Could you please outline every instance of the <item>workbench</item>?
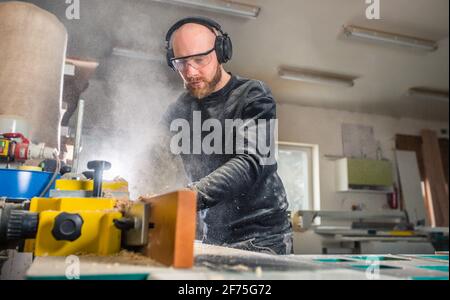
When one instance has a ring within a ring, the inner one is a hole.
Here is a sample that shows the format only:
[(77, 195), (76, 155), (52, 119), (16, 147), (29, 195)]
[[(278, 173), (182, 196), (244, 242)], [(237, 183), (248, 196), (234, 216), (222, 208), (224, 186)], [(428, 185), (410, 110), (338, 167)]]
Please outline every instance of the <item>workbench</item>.
[[(316, 280), (368, 280), (372, 279), (389, 280), (448, 280), (448, 253), (437, 255), (372, 255), (368, 256), (348, 255), (299, 255), (277, 256), (195, 243), (195, 266), (191, 269), (179, 269), (169, 268), (150, 262), (141, 261), (134, 263), (125, 263), (110, 259), (92, 256), (80, 257), (79, 262), (80, 279), (124, 279), (147, 280), (289, 280), (311, 279)], [(26, 273), (26, 279), (32, 280), (53, 279), (67, 279), (66, 272), (68, 268), (74, 268), (73, 263), (68, 265), (65, 257), (37, 257)]]

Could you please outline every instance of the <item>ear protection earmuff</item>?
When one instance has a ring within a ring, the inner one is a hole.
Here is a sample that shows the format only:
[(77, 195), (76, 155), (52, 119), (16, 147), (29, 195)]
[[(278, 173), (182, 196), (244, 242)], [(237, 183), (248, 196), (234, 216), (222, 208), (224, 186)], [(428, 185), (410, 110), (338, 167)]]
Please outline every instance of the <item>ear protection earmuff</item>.
[(224, 64), (231, 60), (233, 52), (231, 40), (227, 33), (224, 33), (220, 25), (216, 22), (210, 19), (202, 17), (189, 17), (180, 20), (172, 26), (169, 30), (166, 35), (166, 58), (168, 66), (174, 70), (176, 70), (172, 62), (174, 55), (173, 49), (171, 46), (171, 38), (174, 32), (182, 26), (189, 23), (193, 23), (202, 25), (208, 28), (214, 32), (215, 28), (221, 35), (216, 36), (215, 45), (215, 50), (218, 60), (220, 64)]

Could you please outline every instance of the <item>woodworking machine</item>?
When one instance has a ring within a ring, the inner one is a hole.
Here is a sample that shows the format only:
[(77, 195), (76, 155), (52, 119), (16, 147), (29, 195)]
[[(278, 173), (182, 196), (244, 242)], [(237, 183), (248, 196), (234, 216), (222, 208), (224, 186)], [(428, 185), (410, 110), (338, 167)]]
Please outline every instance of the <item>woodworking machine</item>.
[(191, 267), (193, 263), (193, 250), (195, 234), (196, 212), (196, 193), (189, 190), (182, 190), (163, 195), (146, 198), (133, 202), (124, 199), (128, 193), (128, 183), (124, 181), (107, 182), (102, 180), (103, 170), (110, 168), (110, 164), (103, 161), (91, 161), (87, 167), (94, 170), (94, 180), (78, 180), (62, 179), (56, 180), (55, 189), (51, 191), (49, 198), (36, 197), (21, 203), (10, 203), (5, 199), (0, 202), (0, 249), (13, 249), (18, 248), (26, 252), (31, 252), (36, 256), (62, 256), (90, 254), (103, 256), (117, 254), (123, 249), (138, 251), (165, 265), (182, 268)]
[[(409, 251), (414, 251), (414, 253), (432, 253), (435, 251), (448, 251), (448, 228), (429, 228), (418, 226), (414, 226), (409, 220), (408, 214), (404, 211), (387, 211), (377, 212), (355, 211), (312, 211), (305, 210), (297, 211), (293, 216), (293, 226), (295, 231), (302, 232), (310, 231), (321, 237), (321, 245), (323, 254), (346, 251), (350, 253), (364, 254), (371, 253), (390, 253), (398, 251), (404, 247)], [(320, 217), (320, 224), (317, 222)]]

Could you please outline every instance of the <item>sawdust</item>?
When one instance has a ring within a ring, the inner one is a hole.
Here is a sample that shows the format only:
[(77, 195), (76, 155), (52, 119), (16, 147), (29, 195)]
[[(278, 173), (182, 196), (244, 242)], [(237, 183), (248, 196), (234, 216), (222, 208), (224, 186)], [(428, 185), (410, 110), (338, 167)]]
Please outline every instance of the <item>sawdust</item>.
[(129, 210), (135, 202), (131, 200), (127, 197), (116, 197), (115, 209), (119, 210), (120, 212), (124, 214), (129, 211)]
[(123, 214), (127, 213), (132, 206), (137, 203), (148, 203), (148, 201), (152, 198), (156, 196), (156, 194), (154, 195), (149, 195), (141, 196), (136, 200), (131, 200), (127, 197), (111, 197), (116, 199), (115, 209), (123, 213)]
[(229, 264), (221, 263), (203, 262), (199, 262), (201, 263), (197, 263), (197, 267), (201, 267), (210, 270), (218, 271), (223, 272), (223, 271), (235, 273), (254, 273), (257, 278), (261, 278), (263, 274), (263, 272), (262, 267), (259, 266), (255, 268), (242, 264)]
[(123, 178), (119, 176), (117, 176), (112, 180), (115, 182), (126, 182), (128, 181)]
[(247, 272), (251, 271), (251, 268), (245, 265), (241, 264), (237, 265), (233, 265), (227, 266), (227, 269), (231, 271), (240, 272)]
[[(111, 192), (107, 191), (103, 193), (103, 197), (106, 198), (114, 198), (116, 201), (114, 209), (124, 214), (126, 214), (134, 204), (141, 202), (145, 202), (151, 198), (155, 196), (156, 195), (147, 195), (141, 196), (136, 200), (132, 200), (127, 196), (118, 197), (116, 196)], [(120, 181), (120, 178), (116, 178), (115, 181)]]
[(113, 255), (105, 256), (100, 256), (95, 254), (81, 253), (75, 254), (80, 257), (83, 261), (98, 263), (105, 263), (111, 265), (117, 266), (124, 265), (147, 266), (158, 267), (163, 267), (163, 265), (152, 259), (142, 254), (137, 252), (133, 252), (126, 250), (122, 250), (118, 253)]
[(259, 265), (255, 270), (255, 275), (257, 278), (261, 278), (263, 274), (263, 271), (261, 267)]
[(137, 201), (144, 202), (146, 202), (152, 198), (153, 198), (157, 196), (157, 194), (145, 194), (147, 195), (140, 196)]

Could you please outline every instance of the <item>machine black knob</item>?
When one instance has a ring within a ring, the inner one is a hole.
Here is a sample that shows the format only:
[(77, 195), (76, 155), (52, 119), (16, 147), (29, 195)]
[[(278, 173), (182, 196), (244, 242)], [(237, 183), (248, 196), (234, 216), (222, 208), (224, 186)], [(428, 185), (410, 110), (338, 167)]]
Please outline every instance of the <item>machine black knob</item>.
[(92, 180), (94, 179), (94, 171), (85, 171), (82, 173), (87, 179)]
[(39, 216), (38, 213), (33, 213), (22, 210), (11, 210), (9, 216), (7, 228), (7, 240), (18, 240), (32, 238), (36, 236), (38, 225)]
[(52, 234), (56, 240), (61, 241), (74, 241), (78, 239), (81, 235), (81, 230), (84, 222), (81, 216), (78, 214), (61, 213), (56, 217), (52, 231)]
[(71, 172), (72, 171), (72, 167), (68, 165), (63, 165), (65, 166), (62, 166), (60, 170), (60, 174), (63, 175)]
[(102, 191), (103, 171), (105, 170), (109, 170), (111, 167), (111, 163), (110, 163), (106, 161), (89, 161), (87, 165), (88, 169), (93, 170), (94, 170), (94, 182), (93, 193), (93, 197), (101, 197), (102, 195)]

